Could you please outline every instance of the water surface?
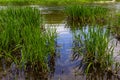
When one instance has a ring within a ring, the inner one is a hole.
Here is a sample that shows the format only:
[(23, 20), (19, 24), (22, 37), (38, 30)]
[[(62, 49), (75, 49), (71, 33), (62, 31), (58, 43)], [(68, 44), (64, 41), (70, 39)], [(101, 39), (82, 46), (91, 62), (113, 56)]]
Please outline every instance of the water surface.
[[(78, 65), (80, 64), (81, 58), (80, 58), (76, 60), (72, 60), (73, 50), (73, 46), (74, 38), (72, 29), (67, 24), (66, 20), (67, 16), (64, 13), (64, 7), (42, 7), (38, 5), (32, 5), (29, 7), (34, 7), (39, 9), (44, 17), (44, 21), (45, 27), (55, 28), (57, 32), (57, 37), (55, 41), (56, 41), (57, 48), (56, 49), (56, 55), (53, 62), (54, 62), (53, 68), (50, 74), (49, 75), (48, 80), (86, 80), (86, 76), (81, 75), (78, 69)], [(6, 64), (5, 64), (4, 60), (1, 60), (0, 72), (0, 79), (3, 80), (36, 80), (35, 76), (31, 73), (29, 74), (24, 72), (26, 71), (23, 70), (16, 70), (16, 67), (14, 63), (9, 67), (11, 68), (7, 68)], [(118, 43), (115, 47), (114, 52), (115, 52), (114, 56), (118, 55), (120, 50), (120, 42), (115, 39), (114, 38), (112, 43), (115, 45), (117, 41)], [(119, 12), (120, 10), (120, 4), (117, 3), (117, 4), (108, 5), (106, 6), (112, 9), (116, 11), (114, 12)], [(120, 56), (117, 56), (116, 60), (119, 62), (120, 60)], [(0, 6), (0, 9), (5, 8), (2, 6)], [(114, 78), (113, 80), (115, 80)]]

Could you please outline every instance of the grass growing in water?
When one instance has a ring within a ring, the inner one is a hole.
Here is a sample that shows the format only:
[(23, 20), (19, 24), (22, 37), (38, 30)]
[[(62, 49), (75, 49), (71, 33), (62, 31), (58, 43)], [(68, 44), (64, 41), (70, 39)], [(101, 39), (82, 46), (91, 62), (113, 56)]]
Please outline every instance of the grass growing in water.
[(98, 6), (92, 6), (78, 5), (74, 5), (66, 7), (65, 11), (68, 16), (68, 23), (72, 23), (77, 24), (75, 23), (79, 24), (77, 23), (82, 24), (89, 24), (89, 23), (93, 24), (97, 23), (98, 24), (103, 24), (107, 21), (108, 15), (108, 11), (110, 11), (106, 8)]
[(45, 72), (46, 73), (48, 69), (47, 65), (48, 61), (47, 59), (49, 54), (50, 55), (54, 54), (54, 40), (56, 36), (54, 31), (48, 29), (43, 31), (41, 27), (42, 27), (42, 18), (40, 14), (40, 11), (36, 9), (27, 7), (22, 8), (18, 7), (16, 8), (9, 8), (0, 11), (0, 52), (1, 58), (5, 58), (6, 61), (10, 63), (14, 62), (16, 64), (21, 66), (24, 65), (28, 70), (28, 67), (33, 71)]
[[(109, 36), (109, 32), (111, 32), (107, 29), (102, 28), (98, 27), (89, 27), (86, 29), (81, 30), (75, 34), (75, 38), (77, 45), (76, 47), (75, 45), (75, 50), (77, 55), (78, 54), (82, 55), (82, 62), (80, 66), (82, 67), (80, 68), (84, 68), (86, 74), (92, 73), (94, 74), (98, 74), (98, 72), (102, 73), (99, 75), (103, 75), (108, 74), (106, 75), (110, 77), (110, 76), (114, 75), (114, 71), (113, 67), (115, 63), (114, 61), (113, 52), (114, 47), (113, 46), (109, 46), (110, 39)], [(96, 78), (95, 80), (97, 80)]]
[(113, 26), (111, 27), (111, 31), (113, 34), (114, 36), (115, 34), (115, 38), (119, 41), (120, 41), (120, 25), (119, 27), (120, 23), (120, 14), (116, 14), (114, 18), (115, 18), (113, 22)]

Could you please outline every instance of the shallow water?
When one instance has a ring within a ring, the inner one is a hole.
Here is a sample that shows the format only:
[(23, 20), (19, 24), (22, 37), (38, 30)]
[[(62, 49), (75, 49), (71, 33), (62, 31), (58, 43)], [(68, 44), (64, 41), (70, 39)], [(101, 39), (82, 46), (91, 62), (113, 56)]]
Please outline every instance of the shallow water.
[[(84, 76), (80, 75), (77, 65), (81, 64), (80, 63), (80, 59), (74, 61), (70, 60), (73, 58), (71, 58), (73, 53), (72, 49), (73, 47), (73, 41), (74, 41), (72, 33), (70, 26), (67, 26), (66, 21), (66, 17), (67, 16), (63, 15), (64, 16), (60, 15), (61, 18), (58, 17), (58, 14), (57, 16), (53, 13), (54, 15), (47, 17), (46, 26), (49, 27), (51, 26), (56, 28), (58, 35), (57, 39), (56, 39), (58, 47), (57, 50), (59, 57), (56, 58), (55, 61), (56, 59), (55, 64), (55, 68), (54, 73), (50, 76), (49, 80), (86, 80), (86, 76)], [(111, 4), (113, 5), (107, 5), (107, 7), (109, 7), (111, 9), (115, 10), (115, 12), (118, 12), (119, 11), (118, 4), (114, 5), (116, 4)], [(119, 54), (115, 52), (116, 50), (118, 53), (118, 50), (120, 50), (119, 44), (116, 46), (115, 46), (114, 53), (115, 51), (114, 57), (115, 56)], [(118, 61), (120, 60), (120, 56), (117, 56), (116, 59)], [(118, 80), (115, 78), (111, 79), (114, 80)], [(113, 42), (114, 45), (117, 43)], [(47, 14), (50, 15), (52, 14)], [(57, 22), (58, 20), (58, 24)]]
[[(31, 7), (35, 7), (39, 9), (44, 17), (45, 23), (44, 21), (45, 27), (56, 28), (57, 34), (58, 35), (56, 39), (56, 46), (57, 44), (56, 52), (56, 56), (53, 62), (54, 62), (53, 68), (49, 76), (48, 75), (48, 80), (86, 80), (86, 76), (83, 76), (83, 75), (79, 73), (78, 66), (76, 66), (80, 64), (81, 58), (78, 59), (73, 61), (72, 59), (73, 49), (72, 51), (73, 45), (74, 40), (71, 28), (67, 25), (66, 20), (66, 16), (63, 11), (63, 8), (65, 7), (43, 7), (36, 5), (37, 6), (33, 5), (29, 6)], [(0, 80), (36, 80), (35, 75), (31, 73), (27, 74), (24, 70), (17, 70), (15, 65), (14, 63), (9, 67), (11, 68), (7, 68), (6, 65), (2, 65), (4, 64), (4, 60), (0, 62), (2, 63), (1, 65), (3, 66), (0, 66)], [(119, 12), (120, 10), (120, 4), (113, 4), (111, 5), (107, 5), (107, 7), (109, 7), (113, 9), (117, 12)], [(117, 51), (117, 54), (114, 54), (114, 56), (118, 55), (119, 49), (120, 51), (120, 42), (117, 43), (119, 44), (115, 47), (114, 52), (116, 53)], [(116, 60), (119, 62), (120, 60), (120, 56), (117, 56)], [(117, 40), (115, 39), (113, 39), (113, 44), (115, 45)], [(1, 6), (0, 9), (4, 7), (2, 6)], [(114, 80), (118, 80), (116, 79), (111, 79)], [(39, 80), (38, 78), (37, 80)]]

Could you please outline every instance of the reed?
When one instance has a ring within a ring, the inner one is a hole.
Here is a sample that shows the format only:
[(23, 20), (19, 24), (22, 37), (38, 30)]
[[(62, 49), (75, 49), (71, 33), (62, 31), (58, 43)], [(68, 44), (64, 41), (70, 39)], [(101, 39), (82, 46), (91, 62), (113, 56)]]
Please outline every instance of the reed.
[(102, 75), (105, 73), (109, 75), (109, 71), (110, 72), (112, 73), (112, 69), (114, 72), (113, 66), (115, 62), (114, 61), (113, 52), (114, 48), (113, 46), (109, 46), (110, 39), (109, 37), (110, 31), (108, 29), (102, 28), (101, 28), (97, 26), (98, 27), (87, 27), (87, 29), (83, 28), (83, 29), (76, 33), (75, 34), (75, 41), (77, 42), (77, 46), (75, 46), (75, 52), (78, 54), (82, 55), (82, 65), (80, 65), (83, 69), (83, 71), (84, 69), (86, 74), (92, 73), (96, 73), (95, 74), (99, 72), (103, 74)]
[(93, 6), (79, 5), (73, 5), (71, 6), (67, 6), (65, 9), (65, 11), (68, 16), (68, 23), (72, 23), (71, 22), (75, 24), (77, 23), (78, 25), (78, 23), (81, 24), (103, 24), (107, 21), (108, 15), (109, 10), (106, 8), (98, 6)]
[(55, 46), (54, 40), (56, 36), (56, 32), (50, 29), (43, 30), (42, 21), (42, 17), (39, 10), (38, 10), (34, 8), (24, 7), (20, 8), (20, 7), (15, 8), (11, 7), (13, 8), (8, 8), (0, 11), (0, 53), (2, 56), (2, 58), (6, 58), (5, 59), (8, 63), (12, 63), (13, 62), (21, 67), (24, 65), (25, 70), (26, 69), (30, 68), (30, 70), (34, 71), (47, 72), (48, 70), (47, 64), (48, 62), (47, 57), (48, 59), (48, 55), (54, 54), (55, 48), (54, 50)]

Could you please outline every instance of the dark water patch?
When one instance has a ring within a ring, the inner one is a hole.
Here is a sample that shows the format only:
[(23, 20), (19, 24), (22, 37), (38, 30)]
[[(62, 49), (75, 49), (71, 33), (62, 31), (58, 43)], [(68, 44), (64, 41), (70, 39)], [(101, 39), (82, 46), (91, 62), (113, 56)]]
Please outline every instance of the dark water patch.
[(55, 24), (62, 23), (65, 19), (66, 16), (65, 15), (62, 11), (44, 11), (43, 15), (44, 17), (45, 23), (50, 24)]

